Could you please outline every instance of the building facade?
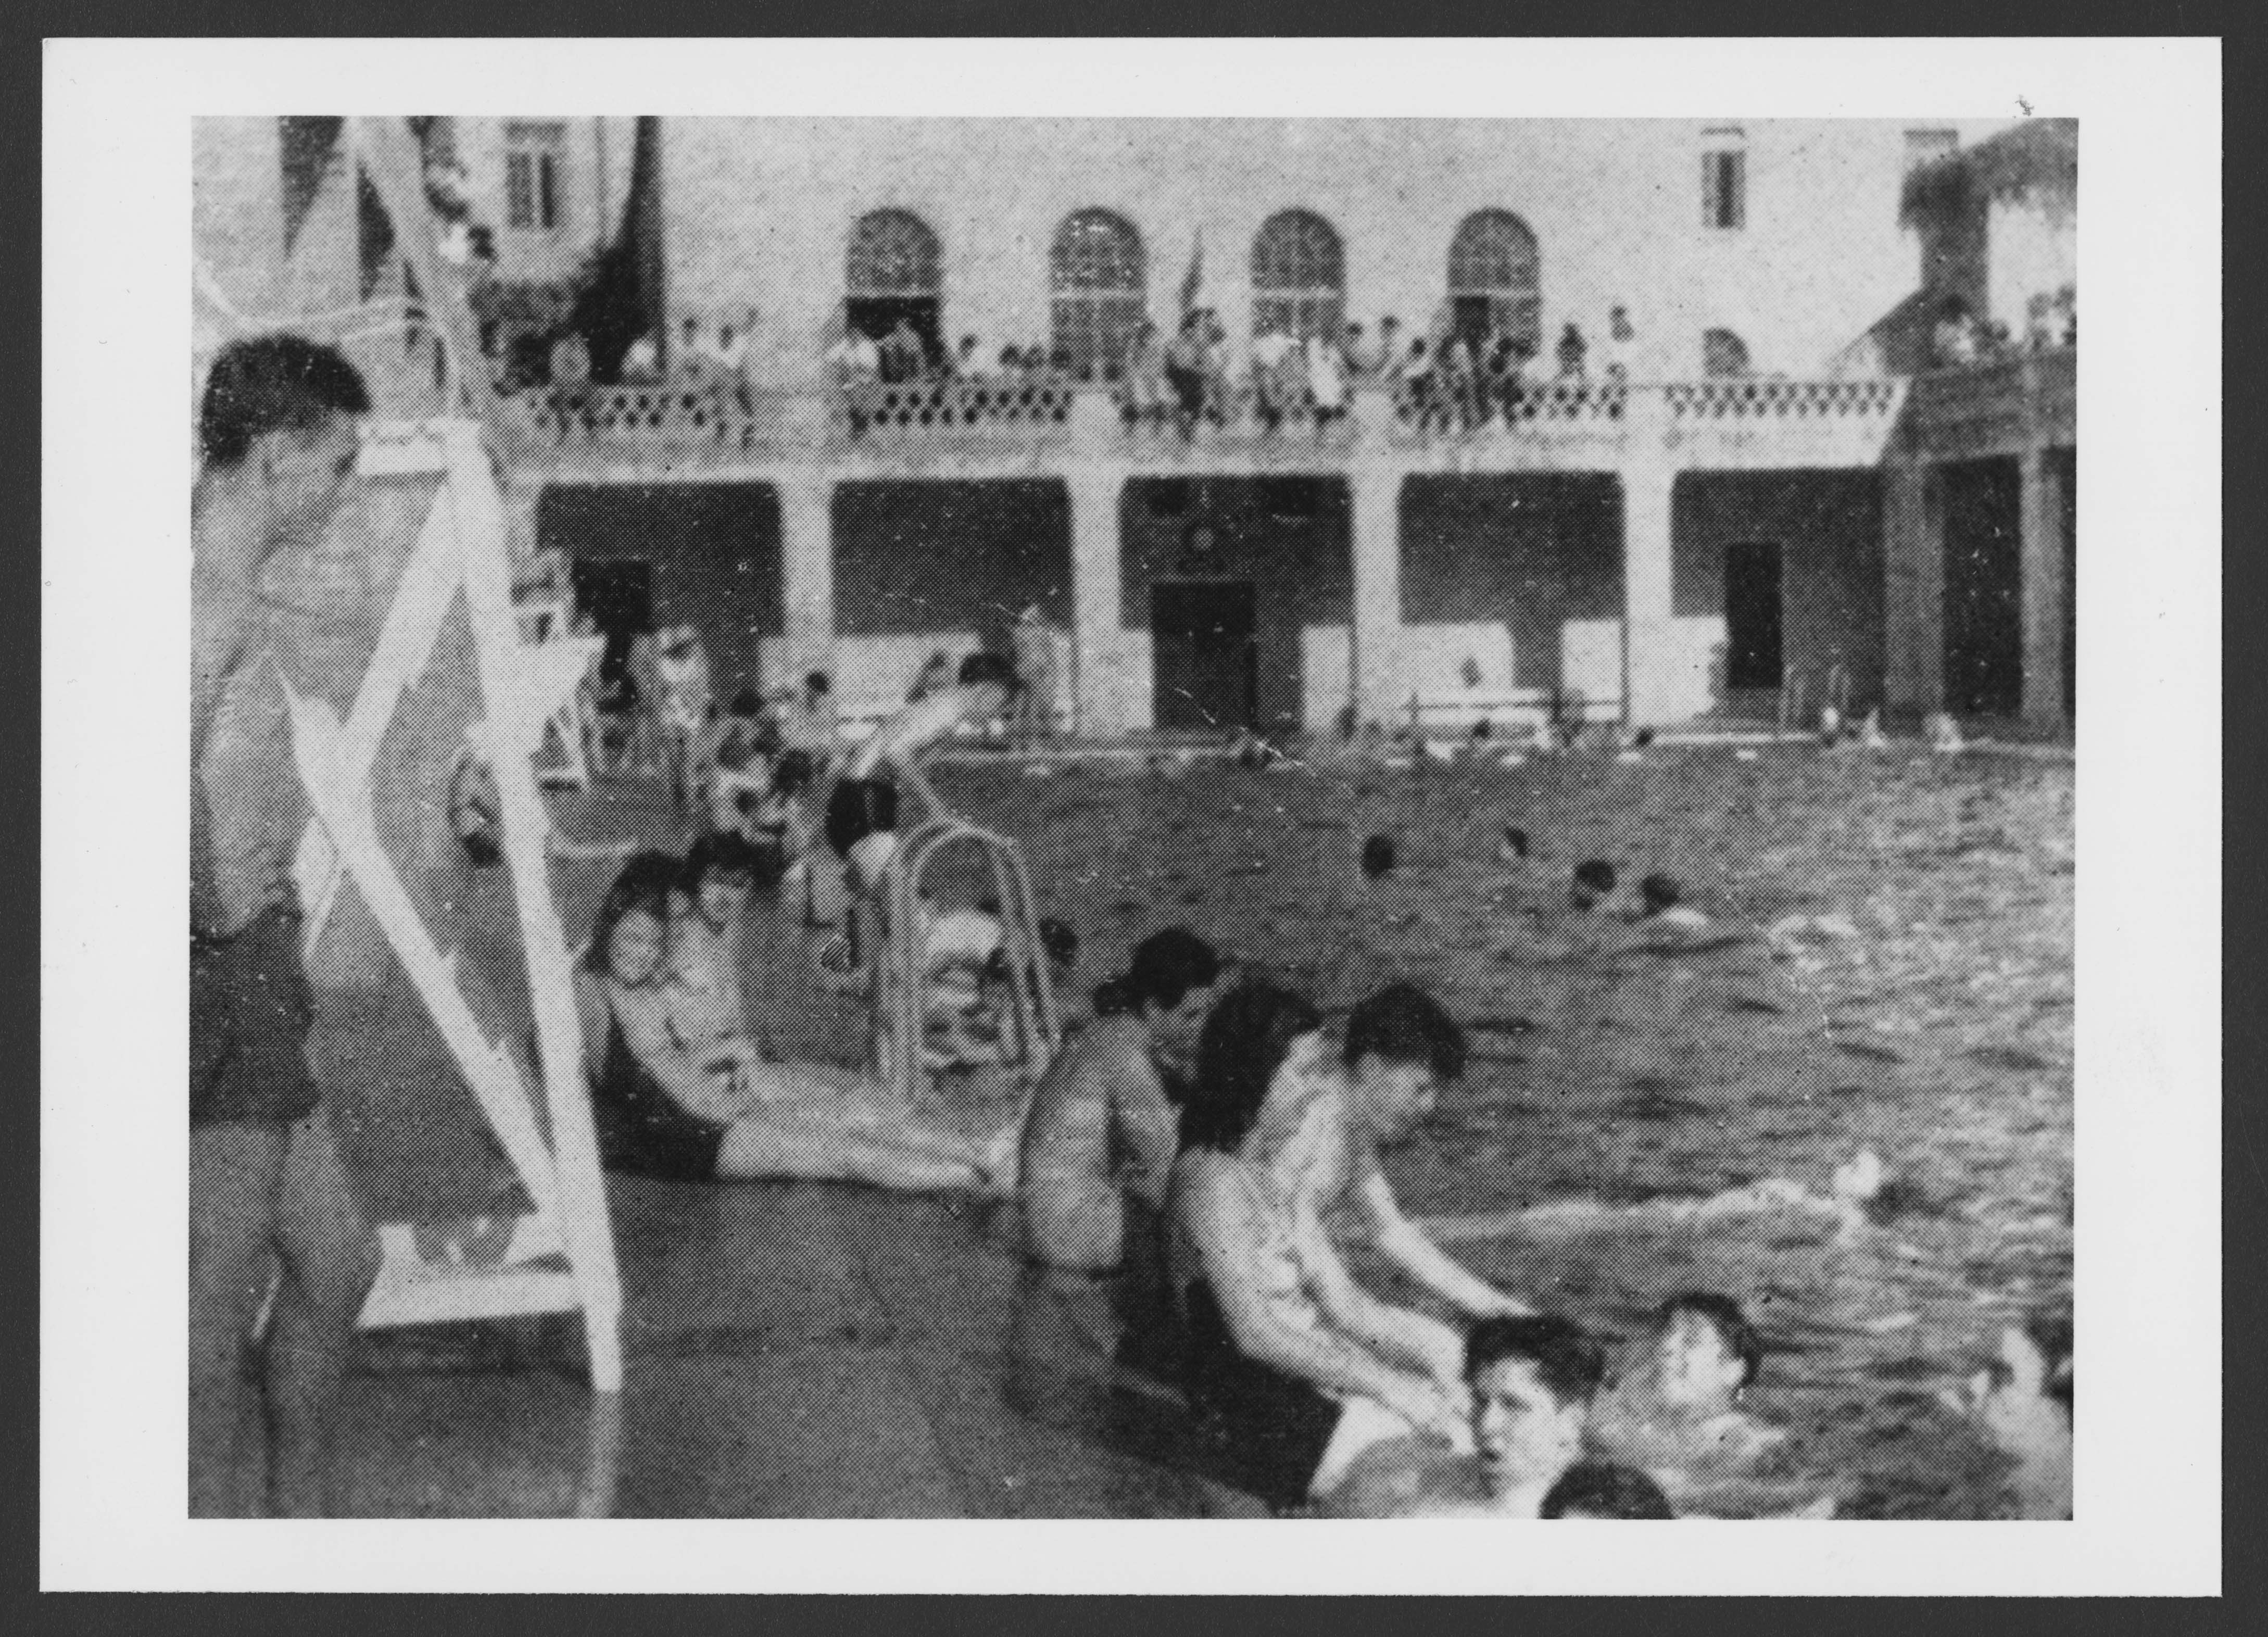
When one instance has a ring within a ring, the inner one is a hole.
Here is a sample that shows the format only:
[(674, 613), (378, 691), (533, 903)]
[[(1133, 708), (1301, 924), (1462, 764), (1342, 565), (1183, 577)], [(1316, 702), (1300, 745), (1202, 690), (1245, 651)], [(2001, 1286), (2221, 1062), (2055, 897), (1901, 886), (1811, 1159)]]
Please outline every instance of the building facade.
[[(1354, 715), (1457, 726), (1482, 716), (1554, 708), (1652, 724), (1770, 713), (1789, 697), (2063, 719), (2069, 714), (2071, 361), (2067, 351), (1913, 373), (1856, 343), (1929, 283), (1955, 237), (1904, 207), (1914, 170), (1957, 163), (1983, 131), (1861, 122), (583, 120), (442, 121), (474, 216), (491, 227), (497, 283), (571, 284), (608, 247), (643, 236), (638, 315), (663, 377), (623, 382), (602, 348), (591, 386), (519, 391), (502, 406), (515, 486), (534, 536), (570, 551), (588, 601), (615, 624), (696, 620), (727, 677), (767, 683), (826, 667), (855, 708), (887, 703), (929, 653), (998, 644), (1027, 606), (1072, 631), (1079, 727), (1094, 734), (1238, 723), (1315, 729)], [(1233, 397), (1189, 431), (1132, 414), (1115, 378), (1144, 319), (1168, 332), (1190, 306), (1213, 310), (1239, 374), (1260, 338), (1395, 321), (1403, 337), (1505, 335), (1551, 365), (1571, 323), (1587, 343), (1580, 378), (1546, 379), (1481, 416), (1431, 415), (1387, 381), (1357, 379), (1343, 417)], [(247, 312), (291, 311), (331, 268), (329, 291), (383, 288), (386, 256), (339, 158), (309, 186), (308, 134), (276, 121), (207, 121), (197, 129), (198, 254)], [(983, 375), (908, 380), (845, 395), (827, 360), (846, 322), (877, 336), (904, 325), (933, 357), (968, 352)], [(1996, 313), (2070, 266), (2059, 225), (2026, 258), (2012, 226), (1983, 232), (1981, 303)], [(738, 346), (731, 379), (689, 365), (731, 325)], [(1049, 368), (998, 372), (1003, 346), (1054, 354)]]

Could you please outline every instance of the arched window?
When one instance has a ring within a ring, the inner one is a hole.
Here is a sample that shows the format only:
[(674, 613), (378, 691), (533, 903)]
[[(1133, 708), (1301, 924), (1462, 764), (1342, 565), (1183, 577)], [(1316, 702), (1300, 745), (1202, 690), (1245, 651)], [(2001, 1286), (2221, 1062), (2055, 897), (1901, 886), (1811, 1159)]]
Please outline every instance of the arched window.
[(909, 327), (921, 343), (930, 364), (940, 362), (945, 355), (943, 341), (941, 254), (937, 235), (917, 217), (901, 210), (882, 210), (861, 217), (852, 227), (847, 252), (845, 315), (850, 324), (880, 343), (903, 324)]
[(1253, 336), (1277, 331), (1297, 338), (1314, 334), (1338, 335), (1344, 324), (1344, 254), (1338, 235), (1328, 222), (1309, 212), (1295, 210), (1278, 213), (1263, 225), (1252, 249)]
[(1713, 378), (1745, 376), (1750, 372), (1750, 360), (1745, 343), (1735, 332), (1720, 327), (1705, 329), (1703, 335), (1703, 368), (1705, 376)]
[(1065, 218), (1057, 232), (1050, 250), (1053, 340), (1057, 349), (1069, 352), (1077, 377), (1089, 381), (1117, 379), (1135, 331), (1146, 315), (1146, 264), (1143, 244), (1138, 231), (1123, 218), (1103, 210), (1082, 210)]
[(1464, 218), (1453, 240), (1448, 256), (1448, 285), (1455, 327), (1472, 344), (1492, 334), (1509, 336), (1523, 355), (1535, 356), (1542, 347), (1539, 255), (1535, 235), (1522, 220), (1508, 212), (1494, 209), (1480, 210)]

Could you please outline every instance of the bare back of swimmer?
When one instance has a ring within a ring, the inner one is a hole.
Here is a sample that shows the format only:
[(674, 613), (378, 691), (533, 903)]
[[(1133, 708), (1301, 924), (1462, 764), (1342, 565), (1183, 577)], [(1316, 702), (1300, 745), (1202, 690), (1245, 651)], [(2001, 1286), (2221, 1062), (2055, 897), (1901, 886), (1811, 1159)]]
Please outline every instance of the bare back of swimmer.
[(1221, 967), (1215, 950), (1182, 927), (1156, 933), (1137, 948), (1128, 975), (1116, 982), (1121, 1009), (1101, 1017), (1076, 1037), (1035, 1088), (1023, 1132), (1020, 1187), (1027, 1255), (1042, 1265), (1092, 1273), (1116, 1270), (1126, 1253), (1128, 1195), (1145, 1204), (1152, 1219), (1162, 1207), (1168, 1174), (1176, 1149), (1176, 1115), (1163, 1076), (1183, 1071), (1211, 1000)]

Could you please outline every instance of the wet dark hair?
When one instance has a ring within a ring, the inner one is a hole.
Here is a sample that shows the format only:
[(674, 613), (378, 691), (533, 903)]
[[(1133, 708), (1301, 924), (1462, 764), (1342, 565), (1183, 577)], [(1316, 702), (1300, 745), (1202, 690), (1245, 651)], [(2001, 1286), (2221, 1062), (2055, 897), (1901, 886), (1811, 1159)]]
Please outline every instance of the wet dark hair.
[(1454, 1080), (1462, 1075), (1467, 1055), (1467, 1041), (1462, 1028), (1432, 996), (1410, 983), (1398, 981), (1358, 1004), (1348, 1015), (1344, 1054), (1350, 1067), (1369, 1054), (1388, 1064), (1425, 1064), (1440, 1081)]
[(1488, 1368), (1508, 1359), (1531, 1362), (1538, 1380), (1562, 1405), (1590, 1403), (1603, 1379), (1606, 1360), (1601, 1345), (1573, 1321), (1555, 1314), (1490, 1317), (1472, 1325), (1466, 1341), (1465, 1380), (1472, 1385)]
[(2024, 1330), (2043, 1355), (2046, 1369), (2043, 1394), (2060, 1405), (2067, 1419), (2073, 1417), (2074, 1390), (2073, 1361), (2074, 1340), (2073, 1324), (2069, 1316), (2035, 1316), (2026, 1321)]
[(1322, 1015), (1307, 999), (1256, 978), (1234, 988), (1214, 1007), (1200, 1036), (1194, 1085), (1179, 1122), (1182, 1147), (1233, 1154), (1256, 1125), (1270, 1087), (1293, 1042), (1321, 1027)]
[(1396, 851), (1393, 838), (1384, 835), (1372, 835), (1364, 841), (1360, 857), (1360, 866), (1364, 876), (1374, 879), (1391, 873), (1396, 866)]
[(770, 779), (773, 790), (784, 798), (799, 793), (812, 786), (816, 776), (816, 765), (810, 752), (798, 747), (781, 751), (771, 766)]
[(1649, 911), (1658, 913), (1675, 906), (1683, 900), (1683, 889), (1675, 879), (1664, 874), (1655, 873), (1645, 876), (1639, 883), (1640, 895)]
[(626, 860), (602, 900), (595, 918), (584, 965), (601, 976), (608, 972), (608, 948), (613, 933), (621, 921), (632, 913), (646, 912), (666, 924), (672, 892), (676, 889), (682, 866), (679, 859), (666, 852), (651, 851), (635, 853)]
[(732, 697), (728, 709), (730, 715), (752, 718), (762, 714), (762, 705), (761, 695), (753, 686), (742, 686), (736, 690)]
[(1528, 857), (1530, 850), (1528, 837), (1524, 829), (1516, 825), (1506, 825), (1502, 831), (1503, 841), (1509, 844), (1516, 855), (1523, 859)]
[(688, 893), (696, 892), (705, 876), (713, 874), (745, 875), (752, 883), (763, 880), (769, 873), (767, 853), (737, 830), (718, 830), (703, 834), (693, 844), (684, 858), (680, 881), (681, 889)]
[(199, 439), (207, 464), (217, 469), (239, 466), (260, 438), (274, 431), (310, 432), (335, 416), (361, 416), (372, 408), (367, 387), (355, 366), (337, 350), (287, 333), (232, 342), (220, 350), (210, 367), (200, 410)]
[(826, 840), (837, 855), (847, 859), (851, 848), (872, 834), (895, 830), (898, 818), (898, 796), (895, 786), (880, 779), (839, 778), (830, 793), (823, 826)]
[(1690, 1314), (1712, 1325), (1728, 1350), (1739, 1359), (1743, 1368), (1742, 1386), (1753, 1382), (1761, 1368), (1764, 1350), (1761, 1338), (1735, 1299), (1718, 1293), (1689, 1291), (1672, 1297), (1657, 1310), (1654, 1322), (1658, 1331), (1666, 1331), (1679, 1315)]
[(1578, 865), (1572, 874), (1573, 884), (1602, 895), (1611, 893), (1615, 889), (1617, 879), (1616, 872), (1611, 863), (1593, 859)]
[(1186, 928), (1176, 925), (1152, 933), (1135, 947), (1127, 971), (1117, 980), (1125, 1011), (1138, 1012), (1144, 1004), (1167, 1011), (1179, 1006), (1190, 990), (1211, 984), (1219, 979), (1221, 963), (1214, 947)]
[(831, 692), (831, 680), (827, 671), (814, 670), (806, 675), (805, 686), (806, 690), (814, 694), (826, 694)]
[(1076, 965), (1081, 943), (1075, 930), (1067, 923), (1057, 918), (1043, 918), (1037, 923), (1037, 931), (1042, 949), (1048, 959), (1057, 966), (1067, 970)]
[(1012, 663), (1007, 657), (990, 651), (981, 651), (966, 655), (959, 664), (956, 680), (960, 684), (968, 686), (995, 684), (1013, 692), (1020, 689), (1020, 682)]
[(1646, 1472), (1617, 1464), (1583, 1461), (1567, 1469), (1546, 1494), (1538, 1509), (1542, 1519), (1560, 1519), (1572, 1513), (1609, 1519), (1639, 1521), (1672, 1519), (1675, 1515), (1660, 1486)]

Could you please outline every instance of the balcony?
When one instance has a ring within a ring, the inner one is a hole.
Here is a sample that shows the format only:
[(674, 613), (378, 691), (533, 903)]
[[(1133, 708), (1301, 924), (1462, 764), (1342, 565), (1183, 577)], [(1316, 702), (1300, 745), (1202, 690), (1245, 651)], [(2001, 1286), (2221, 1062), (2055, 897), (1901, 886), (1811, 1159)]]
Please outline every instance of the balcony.
[(2014, 355), (1973, 365), (1935, 371), (1914, 377), (1911, 396), (1911, 435), (1916, 452), (1932, 460), (1954, 461), (2021, 453), (2025, 449), (2049, 446), (2076, 446), (2076, 349), (2060, 347)]
[(1739, 469), (1870, 466), (1879, 461), (1907, 400), (1904, 380), (1802, 381), (1748, 379), (1667, 383), (1547, 383), (1522, 390), (1508, 402), (1412, 402), (1381, 387), (1357, 387), (1344, 412), (1323, 414), (1307, 395), (1263, 402), (1247, 384), (1223, 393), (1187, 424), (1164, 407), (1138, 408), (1111, 388), (1045, 376), (1030, 381), (931, 381), (853, 387), (768, 389), (660, 385), (520, 392), (502, 401), (506, 440), (517, 466), (590, 482), (749, 481), (784, 468), (821, 468), (836, 477), (1049, 476), (1076, 461), (1166, 474), (1336, 470), (1376, 463), (1418, 472), (1614, 471), (1658, 448), (1674, 465)]

